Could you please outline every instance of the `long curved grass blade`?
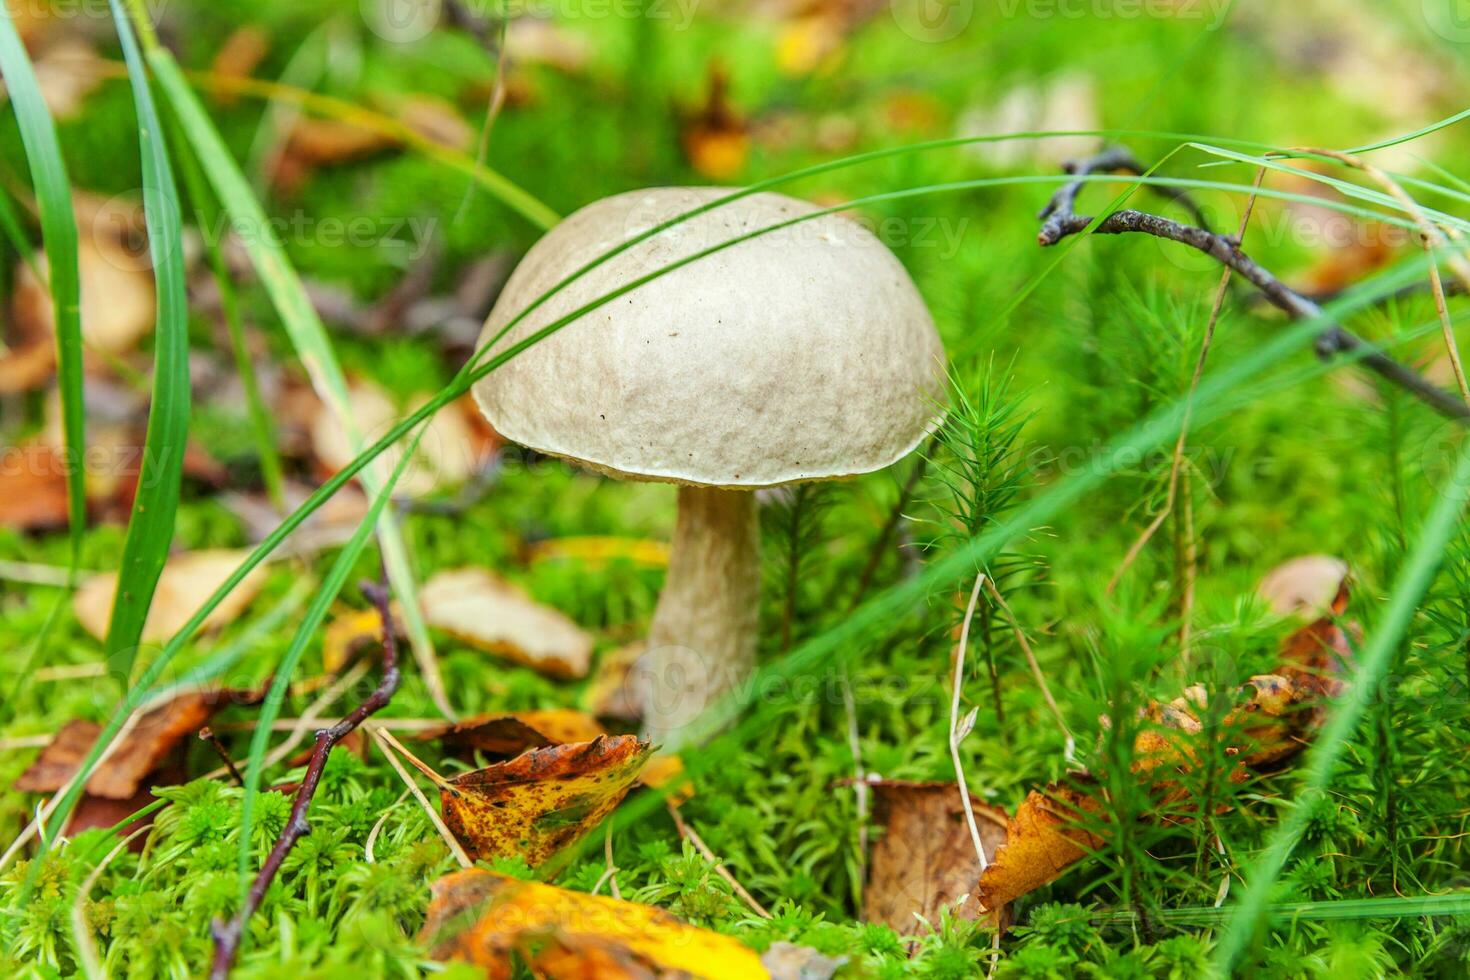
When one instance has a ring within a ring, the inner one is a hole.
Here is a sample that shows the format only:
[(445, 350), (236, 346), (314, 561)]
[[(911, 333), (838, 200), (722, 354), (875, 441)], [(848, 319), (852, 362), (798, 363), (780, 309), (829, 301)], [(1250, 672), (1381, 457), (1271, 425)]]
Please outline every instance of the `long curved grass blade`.
[(190, 382), (188, 360), (188, 320), (180, 205), (161, 124), (149, 87), (147, 73), (130, 26), (118, 0), (111, 0), (115, 22), (133, 88), (142, 165), (145, 218), (155, 277), (157, 302), (153, 385), (140, 477), (125, 540), (105, 647), (110, 673), (125, 685), (132, 669), (147, 614), (173, 538), (190, 417)]
[[(1390, 919), (1463, 916), (1470, 914), (1470, 891), (1457, 891), (1443, 894), (1282, 903), (1272, 903), (1266, 907), (1266, 913), (1274, 920), (1286, 922), (1311, 921), (1353, 921), (1371, 919)], [(1212, 925), (1227, 921), (1234, 909), (1209, 906), (1152, 910), (1148, 916), (1154, 921), (1177, 925)], [(1108, 922), (1138, 922), (1138, 913), (1120, 910), (1099, 917)]]
[(71, 198), (70, 184), (53, 121), (41, 94), (35, 73), (8, 9), (0, 9), (0, 65), (17, 120), (37, 198), (52, 303), (65, 445), (72, 576), (79, 562), (86, 515), (85, 476), (82, 460), (85, 446), (78, 234)]
[(1253, 939), (1267, 907), (1269, 896), (1289, 857), (1324, 798), (1347, 741), (1360, 723), (1372, 692), (1376, 692), (1400, 645), (1400, 640), (1439, 567), (1445, 548), (1456, 531), (1470, 493), (1470, 443), (1461, 448), (1453, 479), (1440, 490), (1441, 495), (1425, 521), (1416, 542), (1394, 584), (1380, 622), (1356, 657), (1348, 695), (1341, 699), (1310, 750), (1304, 768), (1302, 786), (1285, 818), (1273, 829), (1266, 848), (1251, 868), (1245, 889), (1234, 908), (1216, 950), (1214, 963), (1217, 974), (1227, 976)]
[[(169, 52), (155, 45), (147, 58), (216, 194), (235, 226), (244, 230), (242, 239), (258, 274), (319, 396), (338, 419), (354, 452), (363, 450), (362, 438), (352, 414), (346, 381), (323, 325), (252, 190)], [(417, 590), (404, 541), (392, 514), (384, 510), (378, 522), (378, 531), (391, 585), (401, 601), (411, 645), (428, 688), (441, 713), (452, 715), (439, 675), (433, 645), (417, 599)], [(377, 467), (362, 470), (361, 481), (370, 496), (376, 496), (382, 485), (381, 469)]]
[[(207, 262), (216, 283), (221, 311), (230, 341), (232, 354), (245, 398), (251, 431), (268, 497), (278, 512), (284, 513), (286, 508), (283, 468), (276, 439), (274, 419), (266, 406), (260, 390), (254, 364), (249, 353), (234, 283), (215, 234), (203, 234), (202, 238)], [(206, 229), (220, 227), (218, 208), (209, 191), (199, 165), (187, 143), (175, 127), (172, 131), (173, 144), (186, 191), (198, 227)]]

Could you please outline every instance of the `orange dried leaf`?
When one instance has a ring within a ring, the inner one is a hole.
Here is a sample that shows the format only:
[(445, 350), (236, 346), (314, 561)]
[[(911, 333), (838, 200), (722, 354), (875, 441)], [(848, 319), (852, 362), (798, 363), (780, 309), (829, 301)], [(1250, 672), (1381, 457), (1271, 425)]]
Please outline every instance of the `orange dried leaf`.
[(0, 527), (21, 530), (39, 530), (64, 526), (68, 519), (68, 491), (63, 457), (48, 446), (32, 445), (15, 449), (12, 461), (0, 468)]
[(591, 741), (541, 747), (526, 752), (513, 759), (452, 778), (440, 792), (445, 823), (475, 860), (519, 855), (534, 867), (596, 826), (622, 800), (652, 753), (652, 745), (633, 736), (599, 736)]
[[(872, 783), (874, 820), (884, 833), (873, 848), (868, 881), (864, 891), (863, 920), (886, 924), (903, 935), (916, 935), (939, 923), (941, 909), (953, 908), (968, 896), (973, 898), (980, 868), (957, 783), (886, 781)], [(987, 856), (992, 856), (1005, 839), (1006, 813), (971, 797), (971, 803)], [(981, 911), (975, 901), (965, 901), (956, 911), (960, 918), (975, 919)]]
[(519, 881), (478, 868), (449, 874), (432, 885), (433, 896), (419, 941), (428, 947), (436, 960), (462, 960), (483, 968), (487, 977), (506, 980), (513, 975), (515, 956), (527, 962), (535, 975), (553, 980), (611, 979), (662, 976), (684, 976), (716, 980), (751, 980), (771, 977), (754, 952), (726, 936), (685, 924), (659, 908), (574, 892), (539, 883)]
[(1010, 819), (1004, 834), (1004, 843), (994, 852), (992, 863), (980, 877), (977, 897), (986, 909), (995, 910), (1021, 896), (1052, 881), (1073, 864), (1101, 845), (1102, 839), (1078, 824), (1083, 814), (1097, 811), (1098, 803), (1075, 788), (1053, 784), (1043, 792), (1031, 791)]

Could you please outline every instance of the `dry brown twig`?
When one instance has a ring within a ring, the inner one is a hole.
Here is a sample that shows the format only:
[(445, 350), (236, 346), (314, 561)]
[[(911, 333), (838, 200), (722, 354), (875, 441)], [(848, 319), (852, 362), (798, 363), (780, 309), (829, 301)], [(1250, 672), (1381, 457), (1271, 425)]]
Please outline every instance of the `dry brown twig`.
[(315, 746), (285, 827), (250, 888), (243, 905), (229, 921), (217, 919), (210, 923), (215, 949), (211, 972), (212, 980), (226, 980), (232, 967), (247, 924), (286, 857), (298, 841), (309, 832), (308, 812), (332, 748), (360, 725), (363, 720), (386, 705), (398, 688), (400, 680), (396, 641), (389, 596), (386, 590), (366, 581), (360, 588), (379, 610), (382, 620), (383, 671), (379, 686), (351, 713), (331, 728), (319, 730), (316, 735)]
[[(1457, 393), (1448, 392), (1351, 331), (1326, 317), (1321, 306), (1291, 289), (1239, 249), (1237, 239), (1139, 210), (1121, 209), (1101, 219), (1091, 233), (1104, 235), (1143, 234), (1191, 247), (1212, 258), (1251, 284), (1272, 304), (1293, 319), (1322, 322), (1315, 346), (1318, 356), (1325, 359), (1345, 353), (1387, 381), (1398, 386), (1444, 416), (1463, 424), (1470, 423), (1470, 405)], [(1095, 219), (1074, 212), (1076, 195), (1086, 180), (1078, 179), (1060, 187), (1041, 215), (1044, 222), (1037, 239), (1043, 247), (1055, 245), (1066, 237), (1087, 230)], [(1142, 169), (1125, 152), (1111, 150), (1092, 158), (1112, 165), (1107, 171), (1089, 161), (1069, 166), (1069, 171), (1083, 176), (1125, 169), (1138, 174)]]
[(772, 918), (771, 914), (750, 894), (728, 870), (696, 832), (684, 821), (677, 805), (666, 799), (666, 805), (681, 838), (689, 841), (703, 857), (713, 865), (715, 870), (732, 888), (737, 895), (759, 916), (767, 919)]
[(949, 734), (949, 744), (952, 762), (956, 775), (956, 781), (972, 842), (978, 858), (979, 868), (983, 872), (989, 864), (976, 820), (959, 747), (973, 724), (974, 710), (962, 721), (959, 712), (963, 689), (963, 678), (970, 630), (979, 596), (987, 577), (983, 571), (976, 576), (969, 598), (958, 643), (954, 653)]

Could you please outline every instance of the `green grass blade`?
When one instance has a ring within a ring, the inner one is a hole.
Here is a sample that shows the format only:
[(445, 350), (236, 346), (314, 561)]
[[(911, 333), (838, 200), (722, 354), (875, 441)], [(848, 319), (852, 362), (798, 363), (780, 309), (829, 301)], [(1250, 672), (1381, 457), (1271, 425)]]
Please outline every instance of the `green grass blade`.
[(78, 565), (86, 517), (85, 474), (82, 464), (85, 446), (78, 234), (71, 198), (71, 189), (53, 120), (43, 100), (35, 72), (14, 25), (9, 10), (0, 10), (0, 66), (18, 123), (37, 198), (51, 297), (53, 301), (67, 477), (72, 575)]
[[(324, 327), (248, 183), (169, 52), (155, 46), (148, 53), (149, 62), (224, 209), (237, 227), (245, 230), (242, 239), (261, 280), (319, 396), (338, 419), (354, 452), (361, 452), (363, 443), (350, 408), (347, 384)], [(383, 511), (377, 528), (390, 581), (402, 604), (405, 623), (415, 657), (429, 689), (442, 713), (451, 714), (439, 677), (433, 646), (418, 600), (406, 547), (392, 513)], [(376, 496), (383, 483), (379, 468), (363, 469), (361, 479), (369, 496)]]
[(173, 131), (175, 153), (196, 223), (201, 230), (206, 257), (219, 292), (221, 312), (230, 340), (232, 354), (245, 396), (251, 432), (268, 497), (279, 513), (286, 512), (284, 472), (277, 443), (274, 418), (265, 405), (254, 366), (248, 350), (236, 290), (217, 238), (212, 229), (222, 227), (217, 205), (211, 195), (197, 160), (176, 126)]
[(38, 282), (45, 282), (45, 277), (38, 264), (34, 248), (26, 234), (15, 208), (11, 195), (4, 187), (0, 185), (0, 230), (35, 276)]
[(1470, 443), (1461, 448), (1453, 481), (1443, 488), (1396, 580), (1380, 623), (1356, 656), (1349, 693), (1341, 699), (1310, 751), (1304, 769), (1302, 787), (1285, 818), (1274, 828), (1265, 850), (1249, 874), (1245, 891), (1237, 902), (1215, 953), (1216, 973), (1228, 976), (1251, 942), (1267, 907), (1269, 895), (1321, 801), (1325, 799), (1334, 771), (1371, 698), (1375, 694), (1398, 649), (1403, 634), (1440, 565), (1445, 548), (1456, 531), (1470, 491)]
[(188, 317), (180, 206), (160, 121), (150, 90), (146, 69), (127, 19), (117, 0), (112, 0), (112, 8), (134, 95), (142, 165), (145, 218), (156, 286), (157, 303), (153, 387), (140, 475), (124, 545), (105, 649), (111, 673), (124, 685), (131, 673), (146, 617), (173, 539), (190, 417), (190, 381), (188, 359)]

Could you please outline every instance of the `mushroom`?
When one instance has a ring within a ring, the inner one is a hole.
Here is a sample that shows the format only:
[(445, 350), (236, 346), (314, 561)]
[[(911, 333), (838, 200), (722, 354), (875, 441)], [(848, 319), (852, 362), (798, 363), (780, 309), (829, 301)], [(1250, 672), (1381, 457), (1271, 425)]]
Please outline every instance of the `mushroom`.
[[(683, 728), (748, 676), (757, 654), (760, 573), (756, 489), (857, 475), (886, 467), (911, 452), (935, 424), (943, 398), (944, 353), (930, 315), (903, 266), (871, 233), (847, 217), (824, 215), (730, 246), (641, 284), (525, 350), (476, 383), (475, 399), (495, 429), (509, 440), (620, 479), (678, 484), (678, 512), (667, 577), (648, 633), (647, 648), (632, 678), (647, 735), (668, 747), (689, 734)], [(533, 247), (512, 274), (489, 317), (480, 344), (485, 344), (546, 291), (593, 259), (655, 225), (729, 193), (721, 188), (662, 188), (625, 193), (593, 203), (565, 219)], [(621, 286), (704, 249), (817, 210), (814, 206), (782, 195), (761, 192), (702, 213), (633, 245), (559, 291), (496, 344), (497, 351)]]

